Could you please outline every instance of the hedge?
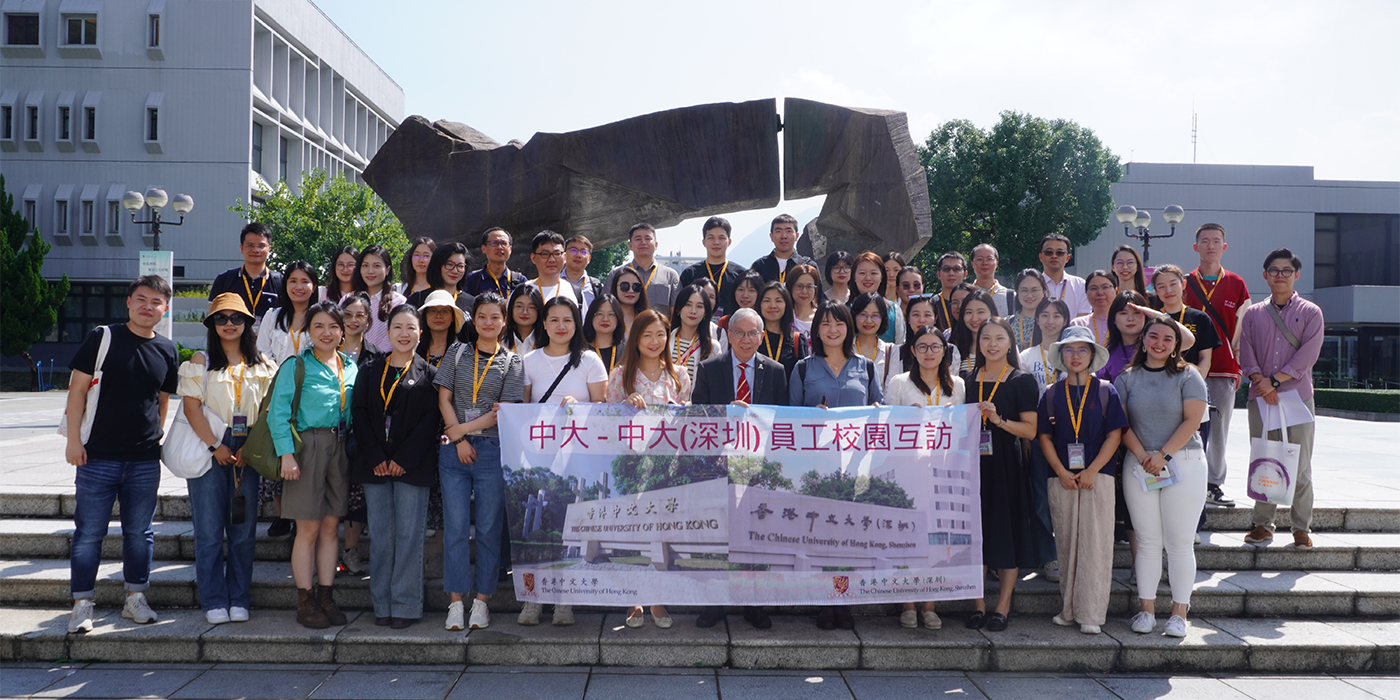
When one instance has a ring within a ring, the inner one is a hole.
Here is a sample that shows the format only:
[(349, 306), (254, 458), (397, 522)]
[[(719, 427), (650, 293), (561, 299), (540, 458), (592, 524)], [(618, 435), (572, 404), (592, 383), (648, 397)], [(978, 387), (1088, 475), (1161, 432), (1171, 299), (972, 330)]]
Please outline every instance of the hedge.
[[(1400, 390), (1352, 389), (1318, 388), (1314, 390), (1314, 401), (1317, 408), (1363, 412), (1394, 414), (1400, 414)], [(1235, 408), (1243, 408), (1247, 406), (1248, 385), (1246, 383), (1236, 394)]]

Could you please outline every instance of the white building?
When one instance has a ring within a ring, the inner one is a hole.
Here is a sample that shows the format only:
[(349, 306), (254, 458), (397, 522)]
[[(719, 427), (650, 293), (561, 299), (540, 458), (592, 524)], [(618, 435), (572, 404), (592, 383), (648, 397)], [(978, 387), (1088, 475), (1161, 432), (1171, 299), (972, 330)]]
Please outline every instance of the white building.
[[(1304, 262), (1296, 291), (1322, 307), (1328, 334), (1317, 370), (1323, 376), (1369, 380), (1374, 388), (1400, 381), (1400, 182), (1316, 180), (1311, 166), (1275, 166), (1129, 163), (1111, 190), (1115, 206), (1129, 204), (1152, 214), (1151, 234), (1163, 235), (1171, 229), (1161, 218), (1164, 207), (1175, 204), (1184, 207), (1187, 215), (1172, 238), (1152, 241), (1147, 266), (1173, 262), (1189, 272), (1199, 261), (1193, 249), (1195, 228), (1207, 221), (1221, 224), (1227, 233), (1223, 267), (1243, 276), (1256, 303), (1270, 294), (1262, 275), (1264, 257), (1275, 248), (1288, 248)], [(1109, 270), (1113, 250), (1128, 242), (1141, 252), (1141, 243), (1124, 236), (1123, 226), (1113, 221), (1093, 243), (1075, 249), (1072, 272), (1082, 277), (1095, 269)]]
[[(161, 249), (174, 251), (176, 285), (208, 284), (219, 272), (239, 264), (237, 233), (245, 222), (227, 208), (240, 199), (247, 203), (262, 185), (280, 180), (298, 184), (304, 171), (319, 167), (355, 179), (403, 117), (404, 91), (309, 0), (3, 0), (0, 52), (0, 157), (7, 188), (40, 237), (54, 245), (43, 268), (46, 276), (68, 275), (74, 286), (50, 340), (69, 347), (96, 324), (125, 319), (124, 284), (137, 275), (138, 252), (153, 245), (148, 226), (136, 226), (118, 202), (125, 191), (156, 187), (193, 196), (195, 208), (182, 227), (162, 226)], [(62, 347), (50, 347), (41, 356), (67, 356)], [(179, 219), (167, 209), (165, 219)]]

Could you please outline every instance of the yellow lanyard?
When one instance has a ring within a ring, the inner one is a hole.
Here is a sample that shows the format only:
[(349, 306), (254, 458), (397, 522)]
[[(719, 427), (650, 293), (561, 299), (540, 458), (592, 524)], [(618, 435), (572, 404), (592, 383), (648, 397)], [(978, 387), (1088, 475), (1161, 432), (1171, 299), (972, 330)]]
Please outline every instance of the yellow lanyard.
[(1058, 375), (1058, 371), (1053, 369), (1048, 363), (1044, 345), (1042, 344), (1039, 349), (1042, 361), (1043, 370), (1046, 376), (1046, 385), (1048, 386), (1056, 382)]
[(269, 275), (265, 272), (263, 276), (259, 278), (259, 291), (256, 298), (251, 291), (246, 272), (240, 268), (240, 278), (245, 287), (245, 291), (248, 296), (250, 307), (250, 312), (257, 314), (257, 301), (260, 297)]
[(335, 369), (339, 383), (340, 393), (340, 411), (343, 413), (345, 409), (346, 397), (346, 386), (344, 376), (344, 367), (338, 351), (336, 351), (336, 364)]
[(1183, 306), (1180, 312), (1177, 319), (1178, 323), (1184, 326), (1184, 322), (1185, 312), (1187, 307)]
[[(1058, 295), (1049, 297), (1053, 300), (1059, 300), (1063, 299), (1068, 283), (1068, 278), (1067, 276), (1062, 279), (1059, 288), (1060, 292)], [(1049, 281), (1046, 277), (1046, 285), (1047, 295), (1049, 295)]]
[[(503, 283), (495, 276), (489, 272), (489, 268), (483, 268), (483, 270), (493, 281), (496, 286), (499, 293), (504, 297), (507, 293)], [(503, 276), (508, 282), (510, 278), (510, 272), (508, 268), (504, 272)]]
[[(786, 267), (780, 265), (780, 269), (778, 275), (778, 282), (785, 284)], [(775, 257), (775, 263), (778, 261)]]
[(950, 327), (952, 327), (953, 323), (947, 303), (947, 301), (942, 294), (937, 295), (943, 311), (944, 322)]
[[(764, 333), (764, 340), (767, 351), (767, 355), (771, 358), (777, 360), (778, 356), (773, 353), (769, 336), (769, 332), (765, 330)], [(781, 352), (782, 344), (782, 339), (780, 335), (779, 352)]]
[(1087, 403), (1087, 397), (1090, 389), (1093, 385), (1094, 378), (1090, 377), (1090, 382), (1085, 385), (1079, 408), (1077, 414), (1071, 400), (1071, 392), (1068, 382), (1065, 391), (1067, 405), (1069, 409), (1071, 422), (1075, 437), (1075, 442), (1079, 442), (1079, 436), (1082, 423), (1082, 419), (1084, 408)]
[(866, 357), (860, 347), (860, 341), (858, 336), (855, 340), (855, 349), (857, 350), (857, 354), (874, 362), (878, 356), (878, 348), (879, 340), (877, 337), (872, 355)]
[(725, 263), (722, 267), (717, 280), (712, 272), (708, 262), (705, 263), (706, 272), (716, 287), (716, 299), (722, 299), (720, 293), (724, 276), (729, 263), (726, 259)]
[(1210, 303), (1213, 294), (1223, 277), (1225, 270), (1222, 265), (1219, 275), (1209, 288), (1206, 287), (1206, 281), (1203, 275), (1200, 274), (1199, 269), (1193, 272), (1197, 277), (1198, 282), (1203, 290), (1205, 290), (1205, 302)]
[(387, 375), (391, 366), (386, 358), (384, 371), (381, 380), (379, 388), (384, 403), (385, 411), (387, 412), (389, 404), (396, 389), (403, 377), (407, 372), (407, 365), (398, 375), (386, 394), (383, 385), (387, 379)]
[[(551, 300), (559, 295), (562, 290), (562, 286), (564, 283), (564, 279), (561, 275), (560, 283), (556, 286), (556, 290), (550, 298)], [(539, 284), (539, 276), (532, 281), (542, 292), (542, 288)]]
[(473, 392), (472, 396), (473, 404), (477, 403), (478, 392), (485, 379), (494, 358), (500, 349), (499, 343), (496, 349), (489, 358), (486, 366), (481, 372), (479, 378), (477, 372), (479, 365), (479, 353), (474, 347)]
[[(611, 351), (607, 365), (607, 368), (609, 375), (615, 367), (615, 362), (617, 355), (616, 346), (608, 346)], [(595, 341), (593, 346), (595, 350), (599, 355), (601, 360), (602, 351)]]
[[(994, 399), (995, 394), (1007, 373), (1009, 372), (1010, 366), (1009, 363), (1002, 371), (991, 391), (990, 395), (983, 399), (984, 381), (978, 381), (979, 398), (979, 402), (990, 401)], [(982, 422), (984, 428), (986, 424), (986, 416), (982, 415)], [(985, 368), (981, 371), (985, 374)]]
[(298, 331), (293, 330), (291, 333), (291, 337), (294, 347), (294, 354), (299, 354), (299, 338)]
[(941, 395), (941, 379), (936, 375), (932, 394), (926, 396), (926, 403), (930, 406), (937, 405), (934, 400)]
[(680, 343), (683, 341), (678, 330), (674, 340), (672, 356), (674, 363), (680, 365), (686, 365), (691, 357), (699, 347), (699, 343), (698, 332), (695, 339), (691, 341), (685, 350), (683, 355), (680, 354)]
[[(234, 384), (235, 402), (234, 412), (237, 413), (241, 410), (241, 393), (244, 376), (246, 375), (246, 362), (239, 365), (241, 369), (238, 377)], [(233, 377), (231, 368), (229, 372), (231, 378)]]

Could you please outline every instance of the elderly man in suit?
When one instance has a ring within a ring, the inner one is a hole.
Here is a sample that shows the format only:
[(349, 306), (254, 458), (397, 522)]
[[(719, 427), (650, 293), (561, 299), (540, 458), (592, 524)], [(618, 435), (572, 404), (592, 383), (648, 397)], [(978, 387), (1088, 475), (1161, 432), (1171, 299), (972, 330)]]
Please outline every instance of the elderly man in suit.
[[(699, 363), (692, 395), (692, 405), (788, 405), (787, 378), (780, 363), (757, 352), (763, 333), (762, 319), (756, 311), (744, 307), (735, 312), (729, 322), (729, 350)], [(697, 618), (697, 627), (711, 628), (725, 618), (724, 606), (708, 606)], [(743, 618), (759, 630), (771, 627), (771, 620), (760, 606), (751, 606), (744, 609)]]

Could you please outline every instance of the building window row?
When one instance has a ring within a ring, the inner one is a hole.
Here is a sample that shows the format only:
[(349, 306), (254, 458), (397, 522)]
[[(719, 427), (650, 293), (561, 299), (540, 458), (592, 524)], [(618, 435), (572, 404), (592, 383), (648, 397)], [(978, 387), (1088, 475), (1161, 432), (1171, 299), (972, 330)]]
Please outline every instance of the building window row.
[[(97, 150), (99, 131), (99, 110), (102, 92), (94, 91), (84, 93), (80, 101), (76, 91), (62, 91), (54, 99), (52, 117), (52, 140), (63, 149), (71, 149), (72, 145), (79, 142), (89, 150)], [(0, 141), (12, 145), (22, 141), (32, 150), (43, 149), (46, 101), (44, 91), (30, 91), (21, 98), (18, 90), (5, 90), (0, 95)], [(161, 112), (164, 93), (150, 93), (145, 106), (141, 136), (147, 144), (159, 144), (164, 128)]]
[(31, 184), (24, 190), (21, 212), (30, 225), (30, 234), (48, 232), (52, 241), (61, 244), (73, 244), (73, 234), (88, 238), (88, 244), (95, 244), (99, 233), (105, 237), (109, 245), (122, 245), (124, 211), (119, 200), (126, 189), (124, 184), (108, 185), (104, 194), (100, 185), (57, 185), (51, 196), (51, 220), (43, 221), (44, 184)]
[[(103, 10), (99, 6), (95, 8), (83, 7), (88, 12), (64, 12), (60, 5), (59, 24), (55, 45), (61, 49), (78, 49), (95, 52), (99, 46), (99, 27), (102, 23)], [(44, 17), (42, 13), (26, 8), (4, 12), (3, 47), (13, 49), (43, 50)], [(162, 48), (162, 28), (165, 0), (153, 0), (147, 9), (146, 38), (146, 48), (158, 50)]]

